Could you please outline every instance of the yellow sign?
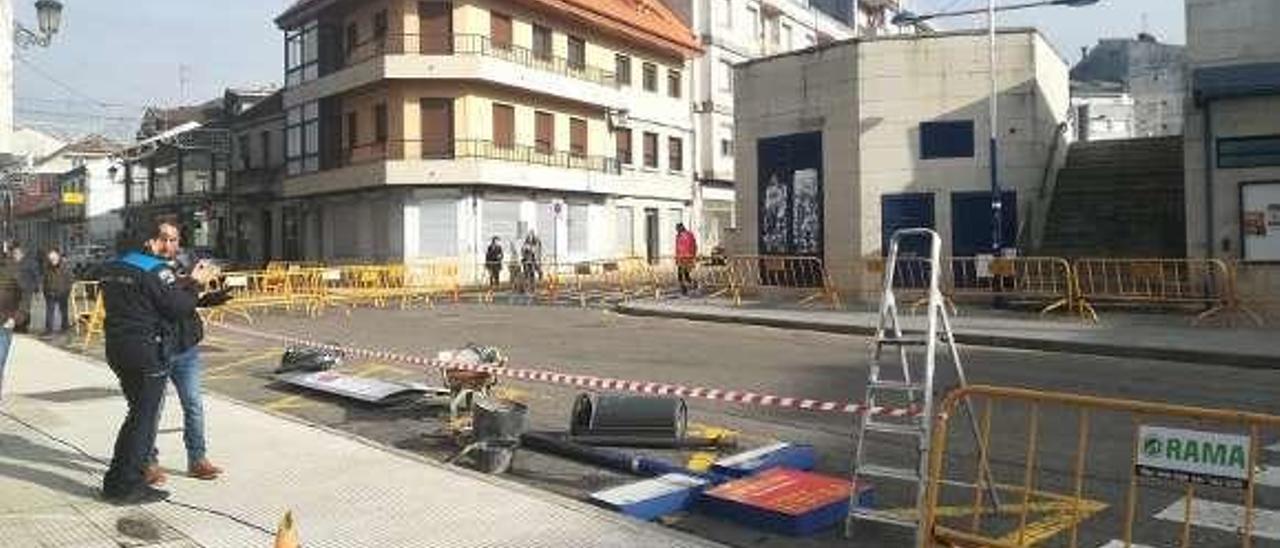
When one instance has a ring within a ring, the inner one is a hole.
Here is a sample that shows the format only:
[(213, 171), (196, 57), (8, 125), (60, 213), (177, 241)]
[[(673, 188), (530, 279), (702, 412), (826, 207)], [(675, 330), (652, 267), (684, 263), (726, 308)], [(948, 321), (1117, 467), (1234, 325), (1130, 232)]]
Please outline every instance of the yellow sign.
[(84, 193), (76, 192), (64, 192), (62, 195), (62, 203), (70, 205), (81, 205), (85, 204), (85, 197)]

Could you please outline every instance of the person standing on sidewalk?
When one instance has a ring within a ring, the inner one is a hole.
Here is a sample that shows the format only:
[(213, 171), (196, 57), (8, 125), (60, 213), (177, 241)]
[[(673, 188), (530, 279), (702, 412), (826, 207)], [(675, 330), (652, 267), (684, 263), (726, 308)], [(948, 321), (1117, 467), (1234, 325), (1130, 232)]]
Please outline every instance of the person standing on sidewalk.
[[(188, 476), (202, 480), (214, 480), (224, 471), (212, 463), (207, 457), (207, 448), (201, 389), (202, 364), (198, 347), (204, 336), (203, 320), (194, 309), (176, 322), (176, 352), (170, 359), (170, 378), (179, 397), (183, 416), (183, 440), (186, 451)], [(174, 256), (165, 257), (181, 279), (189, 278), (189, 273), (204, 267), (204, 261), (196, 261), (189, 253), (178, 254), (176, 246), (172, 249), (164, 249), (164, 253), (175, 252)], [(159, 485), (167, 481), (163, 470), (158, 464), (158, 450), (153, 446), (150, 460), (145, 473), (145, 479), (148, 485)], [(206, 308), (220, 305), (228, 301), (226, 292), (202, 292), (198, 299), (196, 308)], [(199, 285), (204, 289), (207, 282)]]
[(489, 276), (490, 291), (498, 289), (504, 253), (499, 236), (493, 236), (486, 252), (485, 261)]
[[(45, 321), (44, 336), (52, 336), (55, 332), (55, 325), (57, 333), (64, 333), (69, 329), (68, 306), (68, 301), (74, 279), (70, 268), (66, 265), (57, 249), (48, 252), (43, 270), (41, 289), (45, 304)], [(55, 324), (55, 312), (59, 322)]]
[(21, 293), (16, 276), (16, 267), (6, 260), (4, 265), (0, 265), (0, 399), (3, 399), (3, 386), (5, 367), (12, 340), (14, 330), (17, 324), (22, 318), (23, 313), (19, 308)]
[(29, 328), (31, 303), (34, 293), (38, 290), (40, 277), (38, 264), (34, 257), (28, 256), (21, 244), (15, 243), (12, 247), (10, 253), (11, 262), (20, 292), (18, 307), (22, 314), (14, 329), (14, 333), (27, 333)]
[(179, 278), (164, 257), (175, 254), (179, 239), (179, 229), (173, 221), (156, 222), (144, 252), (129, 252), (103, 267), (100, 281), (106, 314), (104, 324), (107, 363), (118, 379), (128, 405), (128, 413), (118, 433), (110, 466), (104, 477), (102, 495), (104, 499), (119, 504), (135, 504), (160, 501), (168, 498), (168, 492), (146, 485), (144, 474), (158, 429), (158, 416), (164, 391), (170, 372), (170, 362), (177, 346), (177, 322), (193, 313), (197, 303), (195, 286), (210, 275), (198, 268), (191, 277)]
[(676, 258), (678, 278), (682, 295), (687, 295), (689, 286), (693, 285), (691, 273), (696, 263), (697, 253), (697, 242), (692, 232), (686, 229), (682, 223), (677, 223), (676, 228)]

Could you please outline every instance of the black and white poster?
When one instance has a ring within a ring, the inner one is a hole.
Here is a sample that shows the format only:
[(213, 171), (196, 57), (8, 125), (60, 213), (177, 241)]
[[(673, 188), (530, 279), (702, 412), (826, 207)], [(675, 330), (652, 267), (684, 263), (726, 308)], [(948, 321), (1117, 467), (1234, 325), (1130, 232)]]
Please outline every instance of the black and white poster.
[(757, 146), (758, 156), (759, 246), (761, 254), (774, 255), (823, 256), (823, 206), (822, 133), (814, 132), (781, 136), (758, 140)]

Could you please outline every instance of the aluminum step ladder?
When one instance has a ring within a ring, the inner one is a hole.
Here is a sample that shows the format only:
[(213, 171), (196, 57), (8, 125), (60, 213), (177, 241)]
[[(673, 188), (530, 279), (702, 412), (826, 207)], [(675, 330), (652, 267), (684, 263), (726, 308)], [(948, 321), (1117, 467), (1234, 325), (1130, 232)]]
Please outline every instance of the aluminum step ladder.
[[(924, 540), (918, 520), (924, 515), (934, 401), (935, 377), (939, 342), (945, 346), (961, 387), (967, 384), (963, 368), (953, 335), (944, 299), (940, 289), (941, 239), (932, 229), (917, 228), (896, 231), (891, 238), (889, 254), (886, 260), (878, 326), (874, 337), (864, 402), (870, 410), (882, 406), (906, 407), (915, 411), (903, 417), (862, 413), (856, 418), (852, 478), (855, 484), (869, 481), (876, 483), (900, 482), (914, 485), (916, 513), (863, 508), (857, 506), (858, 492), (853, 493), (846, 522), (845, 535), (852, 538), (857, 522), (869, 522), (917, 528), (917, 546)], [(927, 328), (923, 333), (904, 333), (899, 317), (898, 304), (893, 291), (901, 240), (911, 237), (929, 239), (927, 314)], [(916, 445), (915, 466), (911, 468), (866, 462), (868, 445), (883, 444), (895, 439), (913, 439)], [(1000, 505), (991, 478), (985, 447), (979, 447), (978, 455), (982, 462), (982, 479), (987, 488), (988, 501), (994, 510)], [(981, 440), (975, 416), (967, 399), (963, 403), (972, 425), (975, 440)], [(914, 371), (910, 357), (923, 351), (924, 371)], [(898, 362), (898, 369), (882, 362), (894, 356)]]

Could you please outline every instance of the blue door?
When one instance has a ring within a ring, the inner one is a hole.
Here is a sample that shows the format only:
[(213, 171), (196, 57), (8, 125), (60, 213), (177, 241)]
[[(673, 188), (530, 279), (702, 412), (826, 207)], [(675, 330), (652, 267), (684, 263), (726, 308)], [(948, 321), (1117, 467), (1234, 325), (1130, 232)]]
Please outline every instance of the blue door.
[[(992, 220), (991, 193), (982, 191), (976, 192), (955, 192), (951, 194), (952, 202), (951, 210), (952, 218), (952, 256), (965, 257), (991, 253)], [(1001, 243), (1004, 248), (1015, 247), (1017, 234), (1017, 209), (1016, 192), (1005, 190), (1002, 194), (1002, 230)]]
[[(934, 197), (932, 193), (904, 193), (881, 195), (882, 256), (888, 255), (893, 234), (900, 229), (935, 228)], [(928, 257), (929, 251), (928, 239), (920, 236), (903, 238), (899, 243), (899, 260), (895, 268), (894, 285), (900, 288), (912, 288), (923, 287), (928, 284), (929, 272), (928, 265), (918, 259)]]

